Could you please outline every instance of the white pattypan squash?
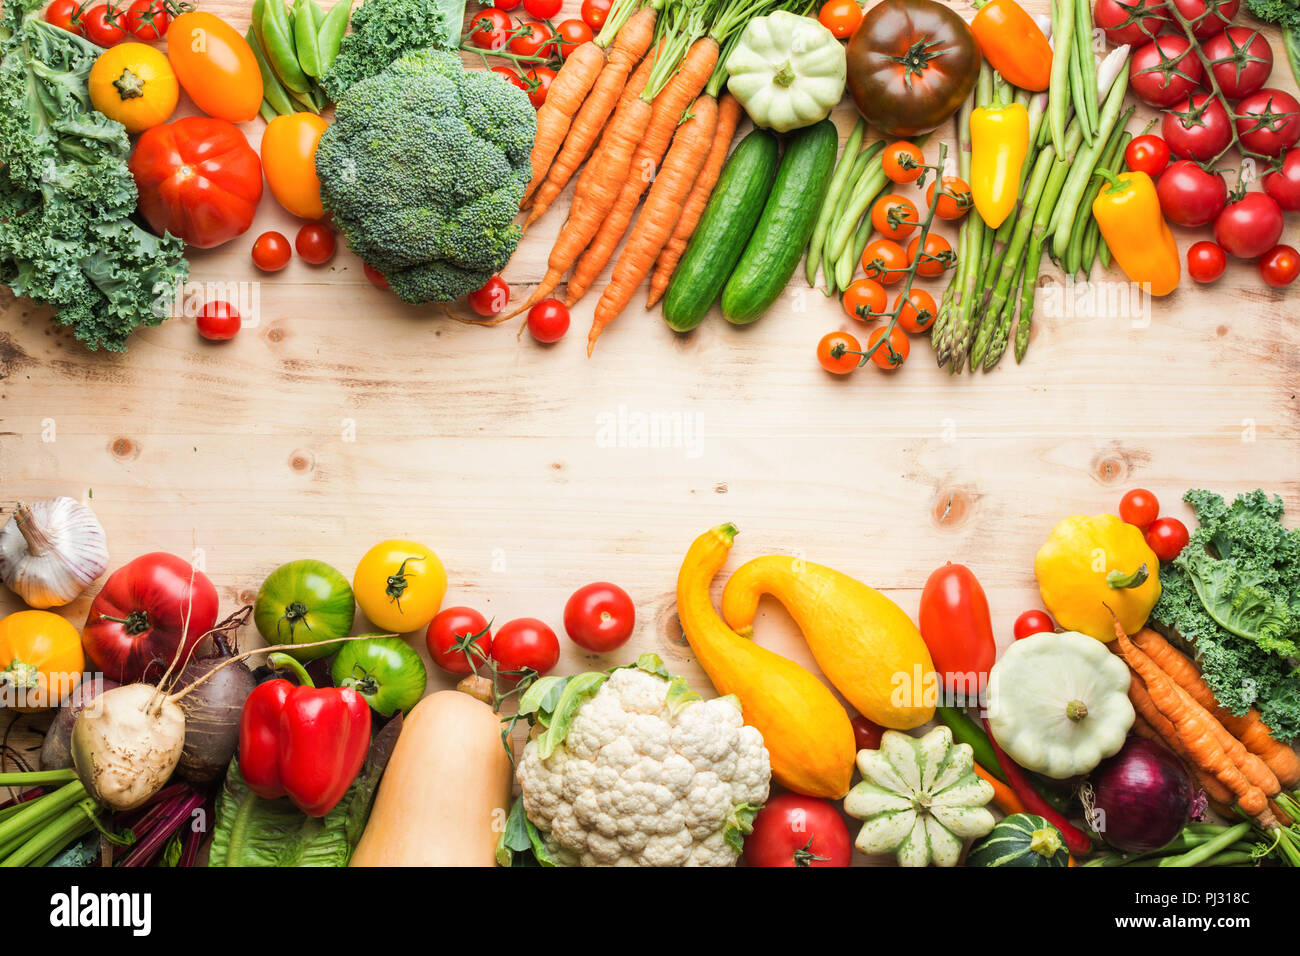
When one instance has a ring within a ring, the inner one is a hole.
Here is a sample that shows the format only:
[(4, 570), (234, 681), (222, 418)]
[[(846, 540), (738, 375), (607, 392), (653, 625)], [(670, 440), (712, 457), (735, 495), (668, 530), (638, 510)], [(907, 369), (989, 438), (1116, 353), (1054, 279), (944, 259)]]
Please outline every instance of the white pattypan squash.
[(843, 96), (846, 79), (846, 54), (843, 46), (828, 29), (812, 18), (779, 11), (749, 21), (723, 65), (729, 73), (728, 90), (737, 98), (756, 125), (785, 132), (811, 125), (827, 117)]
[(851, 816), (865, 821), (854, 844), (863, 853), (895, 852), (899, 865), (920, 867), (933, 863), (947, 868), (958, 863), (965, 840), (987, 835), (993, 828), (996, 820), (985, 806), (995, 795), (992, 786), (973, 772), (973, 750), (968, 744), (954, 744), (950, 729), (942, 725), (919, 739), (893, 730), (884, 732), (879, 751), (860, 750), (856, 762), (863, 779), (845, 796), (844, 809)]
[(1136, 717), (1128, 695), (1130, 676), (1128, 665), (1100, 641), (1079, 632), (1039, 633), (1013, 643), (1005, 650), (990, 671), (987, 699), (988, 721), (995, 739), (1010, 758), (1023, 767), (1059, 780), (1089, 772), (1104, 759), (1120, 751)]

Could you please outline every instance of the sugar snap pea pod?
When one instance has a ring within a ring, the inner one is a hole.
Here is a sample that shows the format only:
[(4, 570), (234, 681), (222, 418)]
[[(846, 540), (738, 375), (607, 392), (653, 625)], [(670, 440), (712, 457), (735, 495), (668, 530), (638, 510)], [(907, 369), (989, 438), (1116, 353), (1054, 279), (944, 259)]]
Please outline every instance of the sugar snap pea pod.
[(269, 106), (274, 115), (287, 115), (297, 111), (292, 101), (267, 61), (255, 30), (250, 26), (245, 37), (256, 59), (263, 82), (264, 106)]
[(316, 101), (314, 94), (309, 90), (305, 92), (300, 92), (292, 90), (287, 90), (288, 95), (298, 104), (297, 111), (303, 111), (315, 113), (319, 113), (320, 108)]
[[(298, 62), (303, 73), (310, 77), (317, 78), (322, 74), (319, 63), (316, 26), (310, 0), (294, 0), (292, 26), (296, 54)], [(268, 0), (271, 4), (277, 0)]]
[(284, 85), (290, 92), (305, 93), (310, 89), (310, 83), (299, 62), (294, 43), (293, 32), (284, 0), (264, 0), (261, 22), (263, 48), (269, 62)]
[(311, 19), (314, 30), (319, 33), (324, 17), (324, 11), (317, 0), (309, 0), (308, 5), (311, 15)]
[(318, 32), (317, 43), (322, 74), (328, 71), (338, 54), (342, 39), (347, 30), (350, 14), (351, 0), (338, 0), (325, 15)]

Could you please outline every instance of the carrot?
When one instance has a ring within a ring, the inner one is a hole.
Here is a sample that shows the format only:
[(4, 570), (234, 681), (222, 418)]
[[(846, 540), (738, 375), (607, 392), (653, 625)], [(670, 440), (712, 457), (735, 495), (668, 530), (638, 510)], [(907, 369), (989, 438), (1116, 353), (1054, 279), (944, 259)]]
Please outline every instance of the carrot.
[(1246, 813), (1257, 818), (1263, 826), (1275, 823), (1268, 808), (1268, 795), (1245, 775), (1242, 769), (1228, 756), (1211, 724), (1218, 724), (1208, 713), (1185, 694), (1179, 695), (1180, 688), (1144, 653), (1134, 645), (1117, 622), (1116, 634), (1123, 657), (1143, 680), (1156, 710), (1172, 724), (1189, 757), (1201, 768), (1214, 775), (1236, 795), (1237, 802)]
[(988, 782), (993, 787), (994, 793), (993, 801), (1005, 814), (1010, 815), (1027, 812), (1025, 806), (1008, 785), (999, 780), (977, 763), (973, 767), (975, 773)]
[(1183, 759), (1210, 800), (1222, 806), (1230, 806), (1235, 801), (1232, 792), (1215, 777), (1206, 774), (1191, 759), (1172, 725), (1155, 707), (1145, 686), (1136, 673), (1131, 673), (1130, 699), (1138, 713), (1133, 730), (1141, 736), (1164, 743)]
[(612, 277), (597, 303), (588, 342), (588, 356), (603, 329), (625, 309), (675, 227), (684, 201), (710, 149), (716, 126), (717, 103), (708, 95), (697, 98), (692, 109), (692, 115), (678, 127), (663, 163), (648, 193), (645, 204), (614, 268)]
[(1146, 653), (1195, 700), (1221, 722), (1225, 728), (1253, 753), (1266, 763), (1284, 787), (1291, 788), (1300, 782), (1300, 758), (1290, 746), (1274, 739), (1257, 711), (1251, 707), (1245, 716), (1235, 716), (1221, 707), (1193, 661), (1153, 630), (1145, 628), (1133, 637), (1133, 642)]
[(666, 292), (673, 274), (695, 231), (724, 166), (742, 111), (738, 100), (727, 92), (718, 102), (717, 123), (711, 150), (682, 209), (672, 235), (658, 255), (650, 285), (647, 308), (653, 307)]
[(562, 146), (547, 170), (545, 180), (537, 189), (532, 199), (532, 209), (524, 224), (526, 228), (542, 216), (563, 190), (579, 167), (590, 154), (607, 122), (618, 105), (633, 71), (646, 55), (653, 43), (657, 18), (657, 7), (648, 5), (630, 18), (619, 32), (590, 91), (569, 126)]
[(649, 83), (642, 97), (643, 102), (653, 99), (651, 116), (642, 141), (631, 158), (629, 166), (630, 175), (623, 180), (617, 198), (608, 210), (595, 237), (575, 266), (566, 290), (566, 304), (571, 306), (581, 299), (603, 270), (626, 232), (637, 205), (651, 182), (661, 176), (660, 164), (687, 109), (704, 88), (717, 62), (720, 46), (710, 37), (702, 37), (693, 43), (676, 73), (659, 92)]

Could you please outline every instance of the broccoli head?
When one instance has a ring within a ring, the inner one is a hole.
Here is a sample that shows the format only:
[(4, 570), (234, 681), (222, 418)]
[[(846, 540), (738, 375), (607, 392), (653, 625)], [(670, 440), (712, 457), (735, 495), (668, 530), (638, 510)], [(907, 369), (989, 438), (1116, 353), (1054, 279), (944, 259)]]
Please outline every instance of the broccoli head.
[(315, 156), (323, 202), (355, 253), (386, 277), (393, 292), (411, 303), (455, 300), (477, 289), (507, 264), (518, 243), (521, 229), (513, 223), (531, 173), (530, 157), (537, 121), (525, 93), (487, 71), (466, 71), (457, 55), (427, 48), (406, 55), (383, 71), (352, 86), (337, 103), (335, 119), (321, 139)]
[(331, 100), (336, 101), (353, 85), (380, 72), (406, 53), (425, 48), (455, 50), (458, 46), (465, 5), (464, 0), (366, 0), (351, 17), (351, 32), (343, 38), (338, 54), (320, 83)]

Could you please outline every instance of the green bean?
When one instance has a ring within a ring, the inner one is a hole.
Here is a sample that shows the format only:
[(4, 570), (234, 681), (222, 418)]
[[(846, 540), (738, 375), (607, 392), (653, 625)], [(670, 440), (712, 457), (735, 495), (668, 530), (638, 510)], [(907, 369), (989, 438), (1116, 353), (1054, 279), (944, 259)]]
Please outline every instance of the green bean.
[(351, 0), (336, 0), (335, 4), (325, 15), (320, 27), (317, 39), (322, 75), (328, 71), (338, 54), (342, 39), (348, 27), (351, 5)]
[(284, 0), (263, 0), (261, 23), (263, 48), (269, 62), (288, 91), (305, 95), (310, 89), (310, 83), (299, 62), (294, 43), (294, 37)]
[(1073, 50), (1069, 65), (1069, 74), (1071, 97), (1076, 106), (1074, 114), (1080, 124), (1085, 141), (1092, 143), (1095, 134), (1090, 113), (1086, 108), (1081, 67), (1077, 56), (1073, 55)]
[(1097, 68), (1092, 49), (1092, 36), (1093, 20), (1090, 0), (1072, 0), (1076, 17), (1075, 28), (1076, 45), (1075, 50), (1079, 63), (1079, 70), (1082, 82), (1082, 104), (1088, 116), (1090, 127), (1095, 131), (1099, 123), (1098, 100), (1098, 85)]
[(1055, 229), (1052, 247), (1053, 254), (1060, 259), (1065, 253), (1078, 207), (1106, 140), (1118, 121), (1128, 83), (1128, 71), (1121, 71), (1108, 93), (1096, 137), (1092, 143), (1076, 154), (1057, 209), (1054, 214)]
[(859, 220), (869, 208), (871, 203), (884, 185), (888, 178), (884, 176), (881, 157), (877, 153), (865, 164), (861, 173), (853, 183), (846, 196), (847, 201), (841, 218), (831, 231), (828, 250), (828, 255), (833, 259), (838, 261), (849, 241)]
[[(317, 32), (311, 0), (294, 0), (292, 15), (292, 28), (297, 59), (303, 73), (310, 77), (317, 78), (321, 75), (319, 52), (317, 44)], [(273, 4), (277, 0), (267, 0)]]
[(1049, 87), (1049, 122), (1052, 142), (1058, 155), (1064, 154), (1067, 101), (1070, 94), (1070, 63), (1072, 59), (1072, 38), (1075, 18), (1065, 7), (1071, 0), (1052, 0), (1052, 26), (1055, 54), (1053, 58)]
[(1187, 852), (1178, 856), (1162, 858), (1157, 865), (1161, 867), (1190, 867), (1199, 865), (1227, 849), (1250, 832), (1252, 824), (1244, 822), (1229, 828), (1217, 836)]
[(263, 83), (264, 106), (269, 106), (272, 112), (279, 115), (288, 115), (296, 111), (292, 101), (267, 61), (255, 30), (251, 25), (245, 36), (257, 62)]
[(826, 236), (834, 210), (838, 208), (838, 204), (845, 185), (858, 158), (862, 139), (865, 133), (865, 120), (860, 117), (847, 139), (832, 178), (827, 194), (817, 218), (809, 244), (806, 260), (806, 276), (810, 287), (815, 287), (817, 272), (822, 260)]

